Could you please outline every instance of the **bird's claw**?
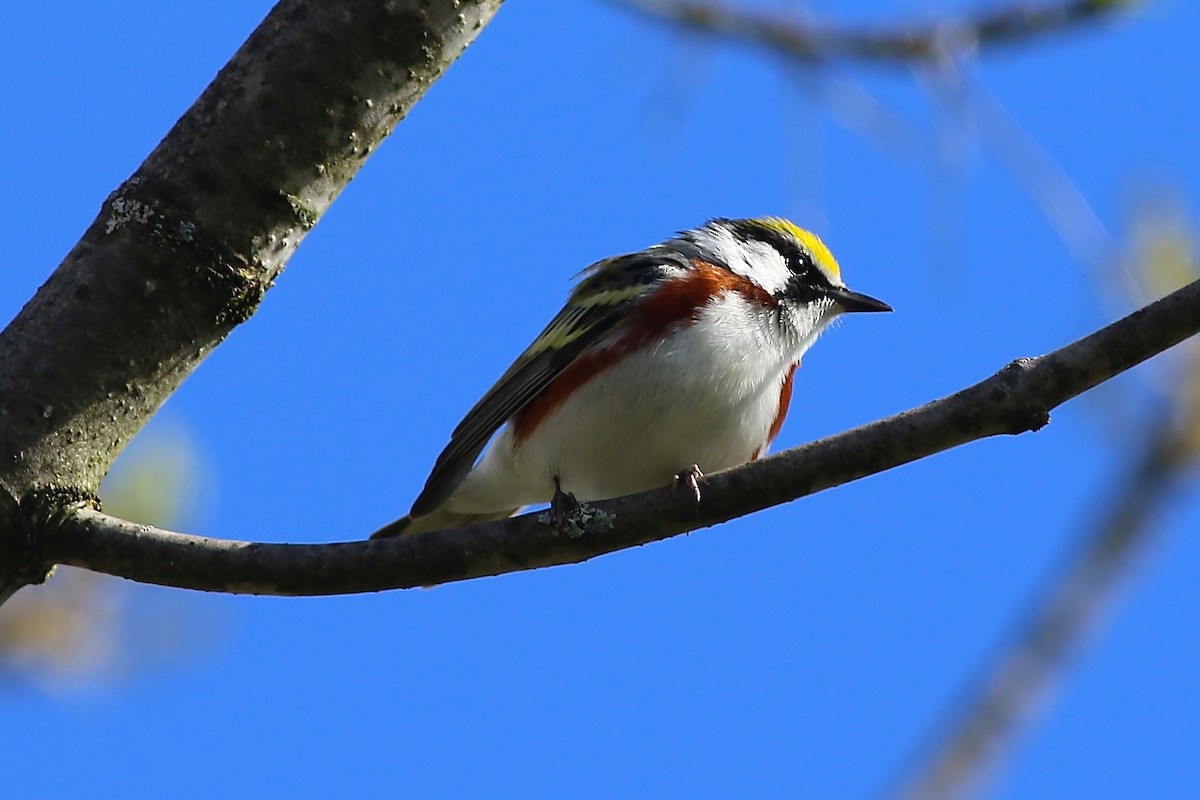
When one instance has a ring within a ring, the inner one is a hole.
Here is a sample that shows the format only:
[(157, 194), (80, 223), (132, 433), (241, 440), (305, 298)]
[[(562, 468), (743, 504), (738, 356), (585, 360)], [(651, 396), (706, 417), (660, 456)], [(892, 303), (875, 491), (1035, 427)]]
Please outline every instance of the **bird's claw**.
[(555, 492), (550, 503), (550, 523), (560, 530), (568, 530), (572, 525), (573, 518), (578, 514), (580, 504), (572, 493), (563, 492), (557, 475), (554, 479)]
[(700, 469), (698, 465), (693, 464), (688, 468), (681, 471), (675, 475), (675, 479), (672, 488), (672, 493), (682, 486), (686, 488), (693, 497), (698, 504), (701, 499), (700, 483), (706, 482), (706, 478), (704, 474)]

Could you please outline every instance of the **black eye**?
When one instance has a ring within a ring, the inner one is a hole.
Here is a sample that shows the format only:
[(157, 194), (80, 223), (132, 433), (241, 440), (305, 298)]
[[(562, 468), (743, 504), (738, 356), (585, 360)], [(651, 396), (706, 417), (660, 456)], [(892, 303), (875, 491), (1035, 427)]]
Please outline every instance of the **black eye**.
[(813, 262), (811, 256), (804, 250), (794, 244), (784, 254), (785, 262), (795, 278), (817, 289), (831, 288), (832, 286), (825, 272), (817, 267)]

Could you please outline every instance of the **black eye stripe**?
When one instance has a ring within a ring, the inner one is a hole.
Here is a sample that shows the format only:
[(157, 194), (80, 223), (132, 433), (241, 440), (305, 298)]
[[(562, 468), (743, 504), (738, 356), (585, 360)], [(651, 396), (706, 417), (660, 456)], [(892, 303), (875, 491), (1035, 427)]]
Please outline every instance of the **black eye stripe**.
[(795, 273), (778, 295), (800, 303), (808, 303), (824, 296), (827, 286), (827, 282), (821, 283), (812, 280), (803, 274)]

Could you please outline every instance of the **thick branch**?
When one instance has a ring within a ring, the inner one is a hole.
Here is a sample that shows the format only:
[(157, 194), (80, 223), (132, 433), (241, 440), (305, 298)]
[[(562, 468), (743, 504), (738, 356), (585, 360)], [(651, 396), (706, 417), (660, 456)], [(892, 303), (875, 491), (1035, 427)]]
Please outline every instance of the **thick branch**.
[(0, 487), (21, 504), (37, 489), (69, 496), (93, 495), (115, 456), (204, 357), (238, 324), (250, 316), (302, 239), (375, 148), (493, 15), (501, 0), (342, 0), (282, 0), (131, 178), (108, 198), (83, 238), (0, 337)]
[(1036, 359), (1019, 359), (985, 381), (914, 410), (729, 471), (710, 476), (699, 505), (683, 493), (664, 488), (616, 500), (584, 505), (572, 534), (560, 534), (534, 514), (507, 521), (398, 539), (319, 545), (255, 544), (183, 535), (130, 524), (84, 508), (43, 540), (45, 559), (147, 582), (203, 590), (266, 594), (303, 595), (358, 592), (436, 584), (551, 565), (570, 563), (708, 526), (826, 489), (983, 437), (1035, 430), (1046, 424), (1051, 409), (1200, 331), (1200, 280), (1076, 342)]
[(41, 521), (74, 501), (92, 499), (116, 455), (208, 353), (253, 312), (298, 245), (374, 149), (491, 18), (502, 0), (282, 0), (131, 178), (109, 197), (79, 243), (0, 337), (0, 600), (47, 573), (35, 556)]
[(1132, 5), (1132, 0), (1068, 0), (1058, 3), (1020, 3), (920, 25), (896, 26), (883, 29), (864, 29), (815, 24), (805, 20), (785, 19), (779, 15), (745, 9), (728, 3), (703, 0), (617, 0), (618, 4), (654, 18), (689, 29), (763, 47), (789, 58), (807, 61), (855, 60), (877, 62), (911, 62), (939, 60), (952, 50), (969, 49), (1016, 42), (1051, 33)]

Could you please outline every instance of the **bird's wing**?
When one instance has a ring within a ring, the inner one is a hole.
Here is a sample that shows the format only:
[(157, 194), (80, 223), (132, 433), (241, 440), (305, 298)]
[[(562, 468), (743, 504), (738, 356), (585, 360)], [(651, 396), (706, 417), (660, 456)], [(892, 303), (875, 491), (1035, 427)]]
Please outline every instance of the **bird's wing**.
[(463, 419), (453, 432), (449, 443), (439, 456), (424, 488), (412, 507), (411, 516), (419, 517), (429, 513), (444, 503), (471, 469), (480, 453), (498, 428), (533, 399), (578, 356), (616, 331), (629, 312), (648, 291), (667, 277), (687, 268), (687, 262), (676, 253), (651, 251), (615, 257), (594, 264), (581, 273), (586, 276), (573, 291), (567, 303), (545, 329)]

